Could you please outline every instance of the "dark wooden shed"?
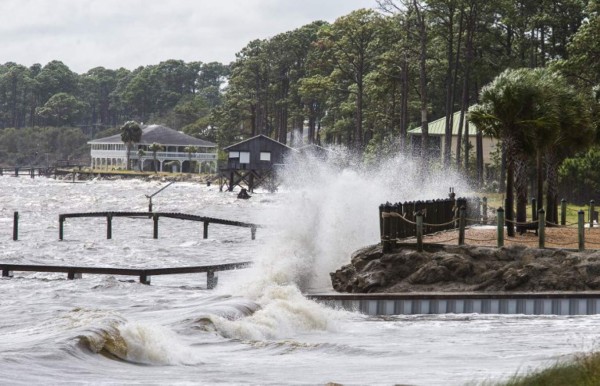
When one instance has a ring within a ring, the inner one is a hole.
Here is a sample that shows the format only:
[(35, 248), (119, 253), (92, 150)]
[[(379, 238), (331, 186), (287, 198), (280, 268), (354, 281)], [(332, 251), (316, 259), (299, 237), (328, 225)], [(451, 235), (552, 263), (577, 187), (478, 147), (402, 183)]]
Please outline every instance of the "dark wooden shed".
[(261, 134), (243, 141), (237, 143), (224, 148), (223, 151), (227, 152), (227, 166), (221, 169), (221, 177), (226, 181), (221, 183), (221, 190), (226, 183), (228, 191), (233, 191), (234, 186), (245, 183), (251, 192), (255, 187), (265, 183), (274, 176), (275, 169), (285, 163), (285, 158), (290, 151), (296, 151), (286, 145)]

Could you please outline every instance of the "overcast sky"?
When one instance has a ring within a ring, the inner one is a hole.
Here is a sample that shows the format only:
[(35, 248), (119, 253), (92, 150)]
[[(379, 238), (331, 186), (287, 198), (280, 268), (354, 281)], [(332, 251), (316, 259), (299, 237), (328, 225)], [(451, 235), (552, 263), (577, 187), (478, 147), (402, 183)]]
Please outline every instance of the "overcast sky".
[(157, 64), (163, 60), (176, 59), (207, 62), (214, 61), (229, 63), (235, 59), (235, 53), (240, 51), (250, 40), (268, 38), (282, 32), (289, 31), (316, 20), (332, 21), (359, 8), (372, 8), (376, 6), (376, 0), (0, 0), (0, 63), (14, 62), (28, 66), (38, 62), (43, 65), (52, 60), (60, 60), (77, 73), (83, 73), (92, 68), (98, 66), (114, 69), (121, 67), (133, 69), (141, 65)]

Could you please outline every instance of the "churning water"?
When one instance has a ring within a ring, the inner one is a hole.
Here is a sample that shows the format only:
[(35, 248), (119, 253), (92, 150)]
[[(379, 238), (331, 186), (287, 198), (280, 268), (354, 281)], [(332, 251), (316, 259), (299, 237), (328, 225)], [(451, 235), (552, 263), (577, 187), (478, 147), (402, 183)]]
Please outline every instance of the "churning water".
[[(379, 318), (330, 309), (306, 299), (302, 293), (331, 291), (327, 274), (347, 262), (353, 250), (378, 241), (377, 207), (382, 202), (445, 197), (451, 185), (461, 194), (468, 188), (450, 173), (433, 173), (421, 179), (408, 161), (396, 158), (377, 170), (358, 170), (312, 162), (287, 170), (284, 187), (277, 193), (258, 192), (249, 200), (236, 200), (236, 193), (218, 192), (218, 187), (178, 182), (154, 198), (154, 211), (181, 212), (264, 224), (252, 242), (249, 229), (210, 225), (208, 239), (202, 239), (202, 224), (172, 219), (160, 219), (158, 240), (152, 238), (152, 221), (147, 219), (113, 218), (113, 239), (106, 240), (105, 220), (94, 218), (69, 219), (65, 224), (64, 241), (58, 241), (58, 213), (95, 211), (147, 211), (147, 195), (166, 185), (159, 182), (97, 180), (74, 184), (50, 179), (0, 176), (0, 260), (4, 263), (158, 268), (253, 260), (254, 268), (220, 273), (218, 289), (206, 291), (204, 274), (155, 276), (150, 286), (139, 284), (134, 277), (85, 275), (79, 280), (66, 280), (65, 274), (15, 272), (15, 277), (0, 279), (0, 384), (116, 383), (121, 384), (324, 384), (331, 381), (346, 384), (457, 384), (508, 377), (516, 372), (547, 365), (562, 357), (596, 348), (598, 316), (565, 317), (470, 315), (403, 316)], [(20, 241), (12, 242), (12, 212), (20, 211)]]

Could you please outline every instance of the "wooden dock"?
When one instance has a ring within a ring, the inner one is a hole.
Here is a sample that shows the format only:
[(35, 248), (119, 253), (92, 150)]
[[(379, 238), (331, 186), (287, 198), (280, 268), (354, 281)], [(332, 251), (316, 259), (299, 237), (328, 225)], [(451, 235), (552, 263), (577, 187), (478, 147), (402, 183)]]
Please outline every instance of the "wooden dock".
[(216, 286), (218, 279), (215, 272), (238, 269), (250, 267), (251, 262), (238, 262), (236, 263), (231, 263), (211, 265), (162, 268), (143, 269), (133, 268), (94, 267), (74, 266), (25, 265), (19, 264), (0, 264), (0, 268), (2, 271), (2, 277), (12, 277), (14, 271), (33, 272), (53, 272), (66, 273), (69, 280), (81, 278), (82, 274), (111, 275), (138, 276), (140, 283), (149, 285), (151, 280), (151, 276), (178, 274), (206, 273), (207, 281), (207, 288), (212, 289)]
[(195, 215), (182, 213), (162, 212), (131, 212), (110, 211), (106, 212), (95, 212), (59, 214), (59, 240), (64, 240), (64, 221), (69, 218), (98, 217), (105, 217), (107, 222), (107, 239), (112, 239), (112, 218), (117, 217), (143, 218), (152, 219), (154, 223), (153, 234), (153, 238), (158, 239), (158, 228), (159, 218), (171, 218), (190, 221), (203, 222), (203, 239), (208, 238), (208, 227), (210, 223), (214, 224), (250, 228), (251, 232), (251, 240), (255, 239), (257, 228), (261, 228), (261, 225), (237, 221)]

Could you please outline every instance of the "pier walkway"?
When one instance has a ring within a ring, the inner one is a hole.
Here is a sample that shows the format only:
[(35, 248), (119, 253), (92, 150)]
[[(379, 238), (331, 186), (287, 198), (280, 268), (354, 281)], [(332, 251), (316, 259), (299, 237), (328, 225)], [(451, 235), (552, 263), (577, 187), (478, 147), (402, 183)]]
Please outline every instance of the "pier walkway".
[(151, 276), (178, 274), (206, 273), (207, 281), (207, 289), (212, 289), (216, 286), (218, 279), (215, 272), (245, 268), (250, 266), (252, 262), (237, 262), (231, 263), (212, 265), (194, 266), (163, 268), (153, 268), (149, 269), (129, 268), (96, 267), (74, 266), (27, 265), (21, 264), (0, 264), (0, 269), (2, 272), (2, 277), (12, 277), (14, 271), (35, 272), (53, 272), (66, 273), (69, 280), (81, 278), (83, 274), (110, 275), (138, 276), (141, 284), (150, 284)]
[(256, 236), (256, 232), (257, 228), (262, 228), (262, 225), (231, 220), (208, 217), (182, 213), (162, 212), (131, 212), (110, 211), (106, 212), (69, 213), (63, 214), (59, 214), (59, 239), (64, 240), (64, 221), (69, 218), (98, 217), (105, 217), (107, 222), (107, 239), (112, 239), (112, 218), (117, 217), (142, 218), (153, 219), (154, 223), (153, 234), (153, 238), (158, 239), (158, 226), (159, 218), (171, 218), (190, 221), (203, 222), (204, 227), (203, 232), (203, 239), (208, 238), (208, 227), (210, 223), (215, 224), (239, 227), (250, 228), (251, 232), (251, 239), (254, 240)]

